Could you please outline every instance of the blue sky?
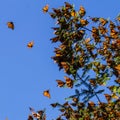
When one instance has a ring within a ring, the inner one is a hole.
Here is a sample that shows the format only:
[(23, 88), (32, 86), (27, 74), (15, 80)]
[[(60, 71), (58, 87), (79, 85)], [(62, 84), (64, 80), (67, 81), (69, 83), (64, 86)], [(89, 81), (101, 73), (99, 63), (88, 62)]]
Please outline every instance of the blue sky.
[[(63, 6), (64, 0), (2, 0), (0, 4), (0, 44), (1, 42), (0, 51), (0, 81), (1, 79), (0, 88), (0, 120), (5, 120), (6, 116), (10, 120), (26, 120), (29, 113), (30, 113), (28, 107), (32, 107), (36, 110), (47, 108), (46, 113), (47, 111), (47, 120), (51, 120), (52, 118), (56, 117), (56, 110), (51, 108), (49, 104), (53, 102), (63, 102), (65, 96), (69, 96), (72, 92), (71, 90), (57, 88), (55, 80), (58, 79), (63, 79), (64, 73), (59, 71), (57, 65), (52, 61), (51, 56), (54, 56), (53, 52), (54, 46), (49, 39), (53, 37), (53, 32), (51, 28), (54, 26), (55, 22), (49, 15), (42, 12), (42, 7), (49, 3), (50, 8)], [(66, 1), (74, 4), (76, 9), (79, 9), (79, 6), (82, 5), (85, 7), (88, 16), (92, 16), (103, 17), (112, 19), (117, 16), (120, 11), (120, 1), (118, 0), (114, 1), (110, 0), (67, 0)], [(46, 98), (42, 94), (45, 89), (49, 89), (51, 94), (51, 99)], [(15, 30), (8, 29), (6, 23), (9, 21), (13, 21), (15, 25)], [(35, 44), (32, 49), (28, 49), (26, 46), (28, 42), (34, 40)]]

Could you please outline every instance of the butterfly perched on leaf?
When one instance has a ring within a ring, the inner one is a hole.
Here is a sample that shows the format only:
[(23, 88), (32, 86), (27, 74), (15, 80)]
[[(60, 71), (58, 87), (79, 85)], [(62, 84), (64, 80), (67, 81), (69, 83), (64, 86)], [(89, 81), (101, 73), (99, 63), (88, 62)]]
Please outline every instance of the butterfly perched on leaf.
[(49, 90), (45, 90), (44, 92), (43, 90), (43, 95), (49, 98), (51, 98), (51, 96)]
[(65, 8), (68, 9), (74, 8), (73, 7), (70, 3), (66, 2), (64, 2), (65, 4)]
[(80, 6), (79, 13), (82, 18), (86, 13), (86, 12), (83, 6)]
[(104, 94), (105, 97), (107, 101), (110, 101), (112, 97), (110, 97), (112, 96), (108, 94)]
[(95, 106), (95, 103), (91, 101), (89, 101), (88, 106), (93, 107)]
[(115, 65), (115, 68), (118, 72), (120, 75), (120, 65), (119, 63), (116, 67)]
[(71, 12), (71, 16), (74, 17), (78, 14), (74, 11), (76, 10), (72, 10)]
[(99, 21), (102, 26), (106, 25), (107, 22), (108, 24), (108, 20), (107, 20), (103, 18), (99, 18)]
[(42, 10), (44, 13), (48, 12), (49, 6), (48, 4), (46, 5), (42, 8)]
[(28, 48), (32, 48), (34, 45), (34, 41), (32, 41), (28, 43), (27, 46)]
[(14, 23), (12, 22), (7, 22), (8, 29), (9, 28), (11, 29), (14, 30)]
[(72, 88), (73, 86), (73, 80), (70, 78), (66, 76), (64, 76), (64, 78), (66, 81), (66, 83), (67, 87)]

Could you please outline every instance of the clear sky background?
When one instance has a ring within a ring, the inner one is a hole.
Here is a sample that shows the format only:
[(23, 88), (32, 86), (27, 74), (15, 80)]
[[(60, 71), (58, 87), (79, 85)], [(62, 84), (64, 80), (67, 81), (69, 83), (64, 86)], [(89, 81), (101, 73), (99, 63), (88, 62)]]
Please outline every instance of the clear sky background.
[[(56, 7), (56, 8), (63, 5), (65, 1), (63, 0), (1, 0), (0, 5), (0, 120), (4, 120), (7, 116), (9, 120), (27, 120), (28, 114), (30, 114), (29, 107), (33, 107), (36, 110), (38, 110), (46, 108), (47, 116), (47, 120), (51, 120), (57, 116), (55, 109), (51, 108), (49, 104), (55, 102), (63, 102), (65, 97), (70, 95), (75, 92), (66, 88), (62, 89), (58, 88), (55, 79), (63, 79), (64, 73), (59, 71), (57, 65), (53, 62), (51, 58), (54, 54), (53, 52), (54, 44), (51, 44), (50, 38), (54, 37), (52, 27), (54, 26), (55, 22), (49, 15), (42, 12), (42, 7), (49, 3), (50, 8)], [(82, 5), (86, 8), (87, 16), (103, 17), (112, 19), (117, 16), (120, 11), (120, 0), (65, 0), (75, 5), (76, 10), (78, 10), (80, 5)], [(45, 89), (49, 89), (51, 94), (51, 99), (44, 97), (42, 93)], [(6, 23), (9, 21), (13, 21), (15, 25), (15, 30), (8, 29)], [(27, 43), (32, 40), (34, 40), (35, 44), (33, 48), (29, 49), (26, 47)]]

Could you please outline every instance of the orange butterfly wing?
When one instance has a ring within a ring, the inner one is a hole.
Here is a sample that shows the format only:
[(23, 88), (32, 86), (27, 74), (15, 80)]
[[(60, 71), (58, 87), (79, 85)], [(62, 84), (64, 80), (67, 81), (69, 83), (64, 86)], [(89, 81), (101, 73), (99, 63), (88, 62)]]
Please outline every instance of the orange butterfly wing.
[(49, 7), (48, 3), (46, 6), (44, 6), (42, 10), (44, 13), (48, 12)]
[(14, 23), (12, 22), (7, 22), (8, 29), (9, 28), (11, 29), (14, 30)]
[(44, 92), (43, 90), (43, 95), (49, 98), (51, 98), (51, 96), (49, 90), (45, 90)]
[(28, 43), (27, 46), (28, 48), (32, 48), (34, 44), (34, 41), (32, 41)]

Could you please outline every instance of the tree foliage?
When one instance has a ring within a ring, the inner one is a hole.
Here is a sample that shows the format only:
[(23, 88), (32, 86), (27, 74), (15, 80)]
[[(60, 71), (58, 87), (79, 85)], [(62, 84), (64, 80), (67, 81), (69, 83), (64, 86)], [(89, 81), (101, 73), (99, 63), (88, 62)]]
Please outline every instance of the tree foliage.
[[(75, 94), (68, 97), (68, 101), (63, 104), (57, 103), (58, 102), (50, 104), (53, 108), (57, 108), (61, 111), (61, 115), (56, 119), (59, 120), (67, 119), (70, 120), (118, 120), (120, 117), (120, 16), (117, 16), (112, 22), (111, 20), (99, 17), (95, 17), (87, 16), (85, 8), (81, 5), (78, 11), (75, 10), (74, 6), (69, 3), (65, 2), (64, 6), (57, 8), (53, 8), (51, 13), (49, 11), (50, 16), (56, 21), (56, 26), (52, 28), (54, 31), (55, 36), (50, 40), (54, 43), (58, 45), (54, 50), (55, 55), (52, 58), (59, 68), (59, 70), (64, 70), (67, 76), (64, 76), (64, 80), (57, 79), (56, 82), (59, 87), (67, 87), (71, 89), (75, 88)], [(33, 120), (33, 116), (35, 118), (37, 117), (33, 115), (32, 119), (29, 116), (28, 120)], [(45, 9), (45, 12), (47, 12), (49, 8)], [(40, 116), (37, 120), (41, 120)], [(105, 98), (106, 102), (102, 100)], [(109, 86), (109, 81), (111, 83)], [(109, 90), (109, 93), (106, 92)], [(95, 100), (94, 102), (91, 100)]]

